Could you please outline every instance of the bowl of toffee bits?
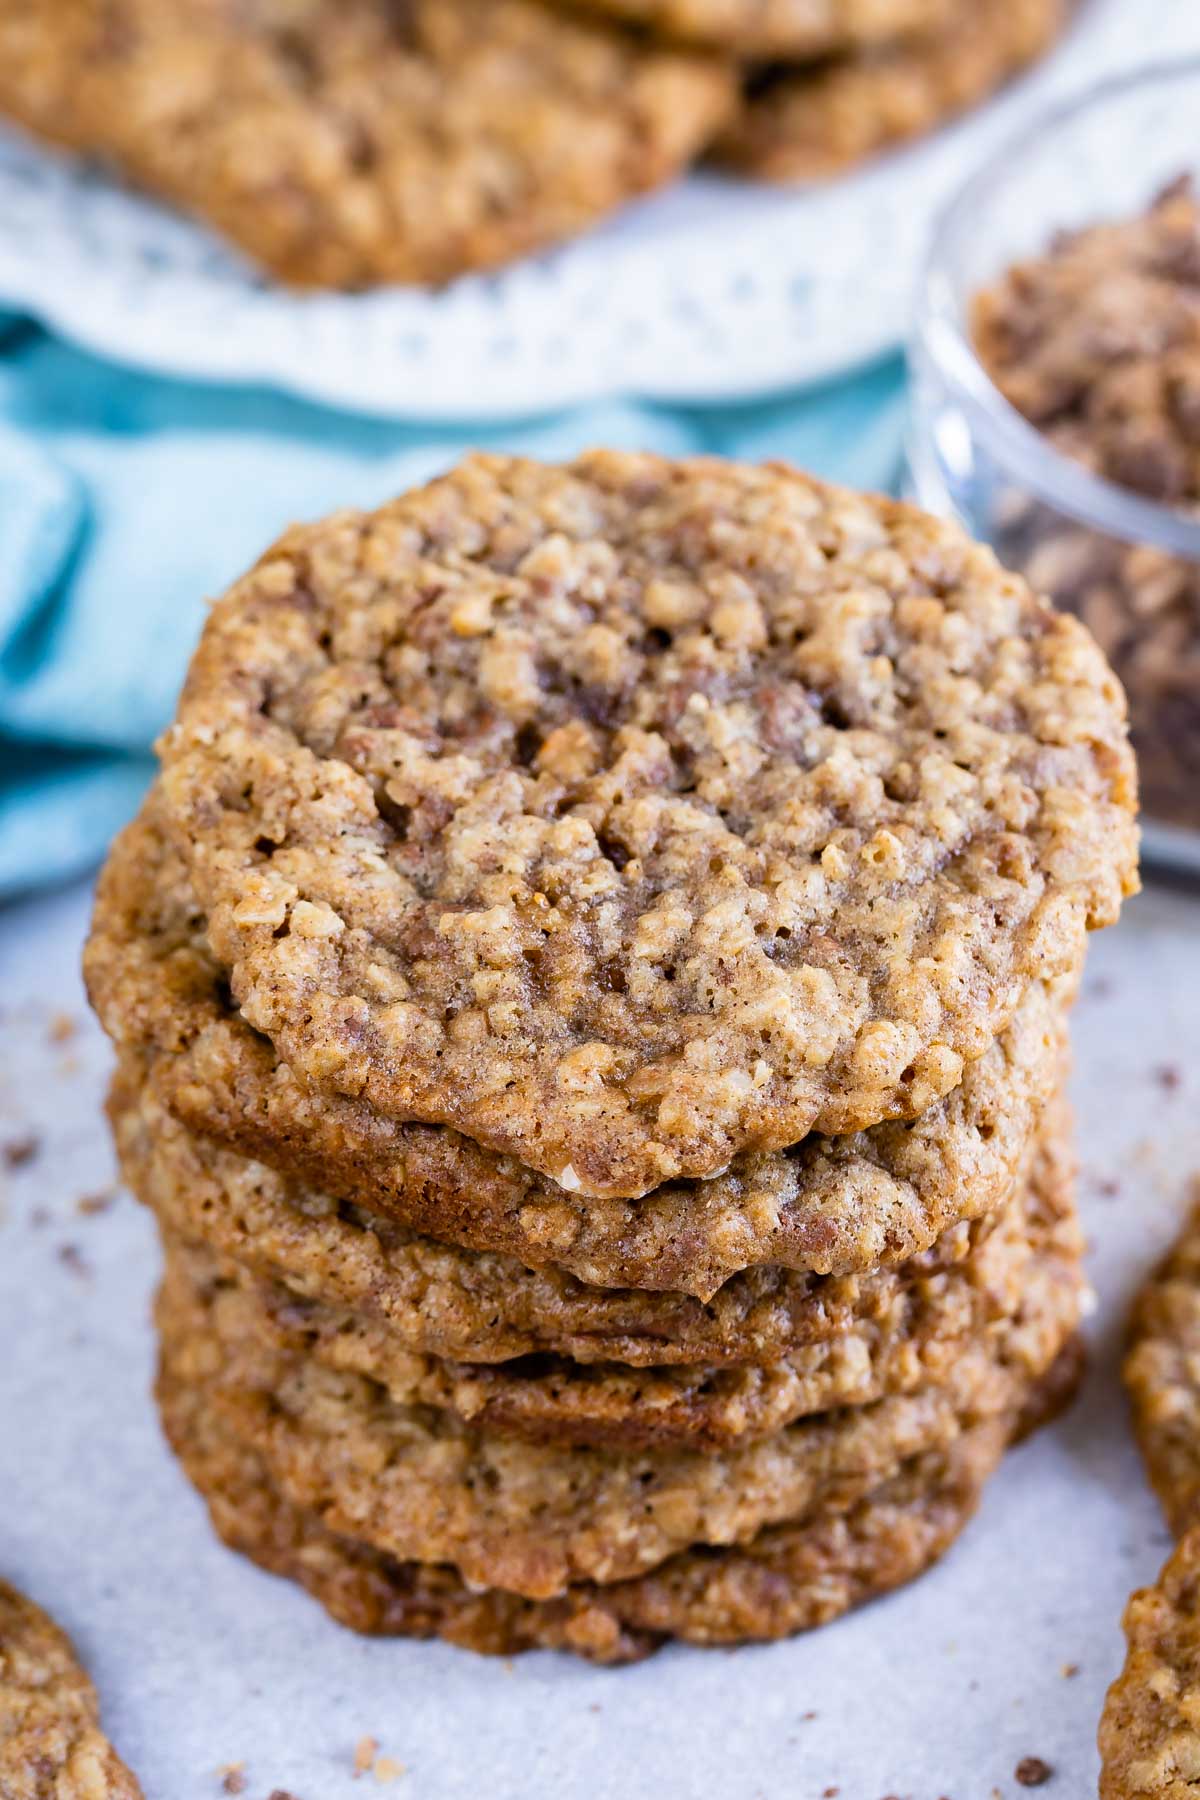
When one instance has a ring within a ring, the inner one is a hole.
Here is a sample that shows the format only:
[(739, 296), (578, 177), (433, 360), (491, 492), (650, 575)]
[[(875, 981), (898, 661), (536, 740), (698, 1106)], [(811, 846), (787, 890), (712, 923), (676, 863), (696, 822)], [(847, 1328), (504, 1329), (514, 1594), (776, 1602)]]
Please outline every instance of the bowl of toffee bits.
[(1060, 109), (973, 177), (940, 222), (924, 273), (912, 349), (914, 399), (909, 458), (919, 498), (932, 510), (954, 515), (1043, 591), (1087, 622), (1126, 685), (1140, 767), (1147, 857), (1200, 873), (1200, 60), (1123, 77)]

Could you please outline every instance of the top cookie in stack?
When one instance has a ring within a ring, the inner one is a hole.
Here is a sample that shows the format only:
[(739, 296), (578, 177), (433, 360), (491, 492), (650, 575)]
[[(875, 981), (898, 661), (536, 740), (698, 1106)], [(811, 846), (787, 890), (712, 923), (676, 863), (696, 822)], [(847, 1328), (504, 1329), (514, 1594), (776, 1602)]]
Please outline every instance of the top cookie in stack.
[(160, 783), (103, 877), (87, 968), (93, 999), (122, 1056), (112, 1110), (129, 1181), (158, 1214), (168, 1248), (162, 1398), (170, 1433), (229, 1539), (313, 1586), (340, 1616), (499, 1648), (561, 1641), (612, 1657), (672, 1631), (710, 1641), (791, 1630), (913, 1573), (959, 1528), (1009, 1435), (1037, 1411), (1079, 1317), (1079, 1256), (1060, 1103), (1064, 1022), (1090, 928), (1110, 922), (1135, 882), (1134, 782), (1120, 689), (1090, 638), (954, 529), (898, 504), (823, 486), (790, 469), (595, 452), (564, 468), (484, 456), (382, 509), (290, 531), (213, 610), (161, 755)]
[(367, 519), (352, 514), (286, 536), (212, 613), (162, 753), (166, 827), (183, 852), (239, 1010), (301, 1080), (391, 1119), (444, 1125), (550, 1179), (567, 1196), (633, 1198), (674, 1180), (719, 1177), (737, 1156), (916, 1116), (952, 1090), (1012, 1018), (1032, 982), (1074, 978), (1088, 927), (1111, 922), (1134, 877), (1133, 788), (1118, 687), (1091, 640), (955, 532), (902, 507), (824, 489), (787, 470), (597, 454), (565, 469), (483, 457)]

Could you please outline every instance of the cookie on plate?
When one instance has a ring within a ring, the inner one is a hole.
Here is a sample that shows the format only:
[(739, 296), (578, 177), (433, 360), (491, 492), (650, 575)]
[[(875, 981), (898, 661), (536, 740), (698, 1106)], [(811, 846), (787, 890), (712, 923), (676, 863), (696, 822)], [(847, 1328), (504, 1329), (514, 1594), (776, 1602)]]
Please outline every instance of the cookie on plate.
[(825, 486), (789, 468), (596, 452), (564, 467), (484, 455), (371, 515), (347, 514), (289, 533), (212, 610), (161, 753), (164, 814), (239, 1011), (311, 1092), (367, 1104), (381, 1119), (444, 1125), (547, 1176), (568, 1196), (632, 1198), (672, 1180), (718, 1176), (737, 1155), (919, 1115), (956, 1085), (1014, 1018), (1034, 983), (1074, 979), (1088, 928), (1111, 921), (1136, 879), (1135, 783), (1121, 691), (1091, 639), (954, 527), (898, 503)]
[(722, 60), (659, 48), (607, 25), (551, 11), (532, 0), (412, 0), (400, 7), (369, 0), (82, 0), (70, 5), (0, 7), (0, 109), (38, 134), (111, 164), (130, 179), (208, 222), (281, 280), (301, 286), (364, 287), (387, 282), (436, 282), (496, 264), (578, 232), (624, 201), (671, 178), (700, 151), (729, 113), (734, 88)]
[(1067, 25), (1071, 0), (960, 0), (953, 20), (927, 35), (807, 66), (778, 63), (753, 74), (737, 116), (716, 146), (717, 159), (753, 177), (782, 182), (801, 182), (835, 175), (885, 150), (921, 136), (982, 102), (1049, 49)]
[(585, 0), (592, 10), (645, 27), (671, 40), (719, 48), (740, 59), (789, 58), (797, 60), (934, 30), (947, 24), (961, 0)]
[(98, 1698), (67, 1637), (41, 1609), (5, 1581), (0, 1580), (0, 1792), (6, 1800), (142, 1800), (142, 1790), (100, 1729)]

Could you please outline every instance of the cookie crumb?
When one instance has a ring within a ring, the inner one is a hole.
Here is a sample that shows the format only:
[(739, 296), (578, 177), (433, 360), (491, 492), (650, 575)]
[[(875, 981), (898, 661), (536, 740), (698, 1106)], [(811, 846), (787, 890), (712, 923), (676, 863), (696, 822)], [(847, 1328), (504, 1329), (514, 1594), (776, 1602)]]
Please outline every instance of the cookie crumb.
[(1182, 1074), (1179, 1068), (1171, 1063), (1157, 1067), (1154, 1071), (1154, 1078), (1158, 1084), (1166, 1093), (1177, 1091), (1182, 1084)]
[(1014, 1770), (1015, 1778), (1019, 1785), (1030, 1788), (1046, 1785), (1052, 1778), (1054, 1771), (1042, 1758), (1034, 1756), (1023, 1758)]
[(247, 1786), (244, 1762), (228, 1764), (220, 1771), (222, 1792), (229, 1795), (238, 1795), (243, 1794)]
[(404, 1772), (404, 1766), (395, 1759), (387, 1755), (376, 1759), (373, 1770), (376, 1781), (381, 1784), (388, 1784), (400, 1778)]
[(82, 1216), (96, 1216), (109, 1210), (115, 1202), (115, 1190), (109, 1189), (81, 1196), (76, 1203), (76, 1209)]
[(48, 1041), (52, 1044), (62, 1044), (71, 1040), (78, 1030), (78, 1022), (72, 1017), (64, 1012), (56, 1012), (51, 1019), (47, 1035)]
[(80, 1279), (86, 1281), (91, 1279), (92, 1269), (77, 1245), (67, 1242), (58, 1247), (57, 1254), (59, 1260), (69, 1271)]
[(364, 1736), (357, 1743), (354, 1755), (353, 1771), (356, 1779), (372, 1769), (379, 1748), (377, 1740), (370, 1736)]
[(1068, 1662), (1063, 1664), (1060, 1672), (1063, 1679), (1073, 1679), (1079, 1675), (1080, 1671), (1080, 1664), (1073, 1662)]
[(41, 1147), (39, 1139), (31, 1132), (6, 1141), (0, 1150), (0, 1154), (6, 1167), (12, 1170), (22, 1168), (33, 1162), (39, 1153)]
[(836, 1786), (830, 1786), (823, 1790), (822, 1800), (836, 1800), (840, 1793), (840, 1788)]
[(298, 1800), (298, 1797), (286, 1790), (276, 1788), (270, 1794), (267, 1800)]

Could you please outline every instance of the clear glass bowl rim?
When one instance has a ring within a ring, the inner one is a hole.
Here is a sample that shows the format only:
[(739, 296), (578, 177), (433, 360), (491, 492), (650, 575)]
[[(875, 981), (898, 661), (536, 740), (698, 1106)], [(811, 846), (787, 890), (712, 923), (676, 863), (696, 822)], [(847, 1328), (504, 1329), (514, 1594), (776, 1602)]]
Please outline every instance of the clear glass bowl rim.
[(982, 365), (963, 327), (963, 312), (948, 273), (958, 244), (975, 231), (993, 196), (1047, 150), (1056, 134), (1086, 113), (1136, 91), (1191, 82), (1200, 86), (1200, 57), (1146, 64), (1136, 71), (1110, 78), (1047, 110), (1033, 124), (1010, 138), (969, 178), (938, 217), (920, 278), (915, 325), (916, 351), (929, 357), (954, 389), (973, 438), (986, 447), (999, 467), (1018, 474), (1024, 487), (1078, 522), (1136, 545), (1146, 545), (1200, 561), (1200, 523), (1177, 510), (1139, 496), (1091, 472), (1062, 454), (1004, 398)]

